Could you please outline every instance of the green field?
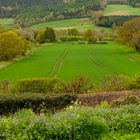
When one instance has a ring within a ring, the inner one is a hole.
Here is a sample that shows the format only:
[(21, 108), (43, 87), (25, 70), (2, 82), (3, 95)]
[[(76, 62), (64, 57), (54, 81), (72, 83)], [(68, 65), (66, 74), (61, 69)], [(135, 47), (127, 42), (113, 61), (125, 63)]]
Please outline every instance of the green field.
[(130, 6), (126, 5), (119, 5), (113, 4), (115, 5), (111, 4), (113, 5), (107, 5), (107, 7), (106, 7), (104, 12), (106, 16), (107, 15), (140, 15), (140, 8), (134, 8)]
[(112, 74), (123, 74), (131, 76), (133, 76), (137, 73), (140, 72), (140, 55), (135, 53), (131, 48), (110, 42), (108, 43), (110, 44), (102, 44), (104, 45), (98, 44), (80, 44), (77, 42), (62, 42), (64, 43), (45, 44), (41, 47), (37, 49), (36, 50), (33, 55), (25, 57), (25, 58), (17, 62), (13, 63), (7, 67), (3, 69), (0, 70), (0, 79), (9, 79), (13, 81), (17, 81), (17, 80), (25, 78), (40, 77), (52, 77), (56, 76), (61, 78), (64, 80), (68, 81), (77, 76), (88, 76), (92, 78), (97, 81), (104, 77), (104, 76)]
[(13, 18), (0, 18), (0, 28), (9, 28), (7, 29), (11, 28), (14, 28), (15, 26), (15, 22)]
[(59, 30), (62, 29), (66, 29), (75, 28), (81, 31), (87, 30), (88, 29), (103, 30), (111, 30), (110, 28), (102, 27), (97, 26), (93, 24), (91, 20), (87, 18), (76, 18), (74, 19), (67, 19), (55, 21), (48, 22), (37, 24), (32, 26), (32, 28), (36, 29), (39, 28), (51, 27)]

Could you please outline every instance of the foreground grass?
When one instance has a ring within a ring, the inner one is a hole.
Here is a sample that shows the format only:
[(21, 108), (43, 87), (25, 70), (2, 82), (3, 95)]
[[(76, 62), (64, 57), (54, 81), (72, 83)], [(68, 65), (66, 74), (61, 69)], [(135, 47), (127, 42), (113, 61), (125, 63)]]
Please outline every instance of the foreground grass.
[(107, 15), (140, 15), (140, 8), (134, 8), (130, 6), (126, 5), (119, 5), (113, 4), (115, 5), (111, 4), (113, 5), (107, 5), (107, 7), (105, 9), (104, 14)]
[(13, 140), (18, 139), (22, 140), (26, 139), (35, 140), (33, 139), (40, 140), (44, 140), (42, 139), (51, 140), (88, 140), (126, 140), (135, 140), (140, 138), (140, 128), (139, 124), (140, 120), (139, 114), (140, 114), (140, 105), (129, 105), (123, 106), (119, 108), (112, 108), (108, 105), (104, 103), (100, 106), (94, 108), (88, 107), (72, 106), (68, 108), (62, 112), (47, 115), (43, 114), (39, 115), (35, 115), (31, 110), (23, 110), (9, 117), (2, 117), (0, 121), (0, 135), (4, 138)]
[(41, 77), (54, 77), (56, 76), (63, 79), (64, 80), (68, 81), (75, 77), (84, 76), (88, 76), (94, 79), (94, 81), (99, 81), (107, 75), (111, 75), (122, 74), (130, 76), (134, 76), (136, 74), (140, 72), (140, 55), (136, 53), (135, 52), (134, 50), (126, 46), (121, 45), (117, 44), (114, 42), (110, 42), (107, 44), (80, 44), (77, 42), (61, 42), (59, 43), (49, 44), (45, 44), (40, 47), (41, 48), (36, 49), (33, 55), (25, 57), (25, 58), (19, 61), (15, 62), (8, 66), (0, 70), (0, 79), (8, 79), (14, 81), (15, 81), (26, 78)]

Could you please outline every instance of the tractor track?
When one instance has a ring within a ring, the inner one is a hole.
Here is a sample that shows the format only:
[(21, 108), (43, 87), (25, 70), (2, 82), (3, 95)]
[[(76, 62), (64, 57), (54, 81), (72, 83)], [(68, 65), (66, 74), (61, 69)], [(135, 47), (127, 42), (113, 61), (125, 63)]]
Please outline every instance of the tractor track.
[(69, 48), (67, 48), (61, 53), (60, 57), (59, 55), (55, 62), (47, 76), (50, 77), (51, 75), (56, 76), (60, 71), (63, 64), (64, 60), (67, 55), (69, 51)]
[(113, 71), (101, 62), (95, 58), (93, 58), (90, 50), (88, 49), (87, 55), (89, 59), (92, 63), (97, 65), (99, 67), (103, 68), (109, 72), (113, 73), (112, 72), (114, 73), (114, 71)]

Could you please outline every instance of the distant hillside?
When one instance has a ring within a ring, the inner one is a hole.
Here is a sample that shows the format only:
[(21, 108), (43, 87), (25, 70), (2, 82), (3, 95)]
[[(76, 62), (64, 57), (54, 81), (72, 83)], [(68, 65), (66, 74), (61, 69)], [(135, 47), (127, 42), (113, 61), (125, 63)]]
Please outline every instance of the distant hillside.
[(65, 19), (81, 17), (87, 17), (91, 11), (96, 11), (104, 9), (105, 5), (104, 0), (0, 0), (0, 17), (5, 18), (16, 18), (16, 23), (21, 26), (23, 27), (25, 26), (29, 26), (35, 23), (45, 22), (48, 21), (52, 20)]
[(0, 0), (0, 17), (16, 17), (16, 16), (19, 12), (25, 8), (32, 7), (38, 5), (47, 7), (51, 4), (55, 4), (54, 5), (59, 3), (63, 3), (63, 0)]
[(117, 16), (128, 16), (132, 15), (137, 16), (135, 15), (140, 15), (140, 8), (134, 7), (128, 5), (116, 4), (108, 4), (105, 9), (104, 12), (105, 16), (114, 16), (112, 15)]
[(140, 0), (104, 0), (106, 1), (110, 4), (127, 4), (135, 7), (139, 7), (140, 5)]
[[(83, 8), (87, 9), (88, 8), (93, 10), (97, 10), (101, 8), (102, 8), (102, 0), (84, 0), (86, 1), (80, 0), (0, 0), (0, 17), (15, 17), (21, 12), (26, 12), (26, 8), (28, 12), (28, 9), (34, 10), (34, 6), (36, 9), (38, 5), (40, 9), (41, 10), (37, 12), (39, 12), (43, 10), (46, 15), (46, 12), (44, 11), (59, 11), (70, 10), (68, 9), (74, 10), (76, 8)], [(34, 15), (35, 14), (39, 14), (35, 12), (37, 11), (32, 11)], [(43, 16), (45, 15), (40, 15)], [(26, 14), (28, 14), (27, 12)], [(38, 18), (38, 15), (37, 16)]]
[(50, 3), (55, 3), (53, 4), (63, 2), (63, 0), (0, 0), (0, 5), (3, 6), (12, 6), (10, 7), (24, 6), (37, 5), (37, 4), (42, 5), (46, 5)]

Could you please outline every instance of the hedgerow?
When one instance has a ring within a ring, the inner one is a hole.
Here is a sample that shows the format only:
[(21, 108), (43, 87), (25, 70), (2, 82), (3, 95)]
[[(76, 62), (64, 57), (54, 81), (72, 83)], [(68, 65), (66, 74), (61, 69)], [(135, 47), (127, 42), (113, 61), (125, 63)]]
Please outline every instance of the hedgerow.
[(60, 79), (54, 78), (31, 78), (29, 79), (25, 79), (18, 81), (16, 85), (13, 87), (12, 92), (15, 93), (54, 93), (61, 92), (62, 85), (63, 83)]
[(39, 113), (44, 110), (45, 111), (49, 110), (50, 111), (54, 111), (65, 108), (65, 107), (69, 105), (77, 99), (76, 95), (70, 94), (54, 94), (48, 95), (36, 93), (24, 93), (22, 94), (10, 94), (12, 95), (4, 94), (0, 95), (0, 115), (6, 115), (17, 112), (18, 111), (22, 109), (32, 109), (34, 112)]

